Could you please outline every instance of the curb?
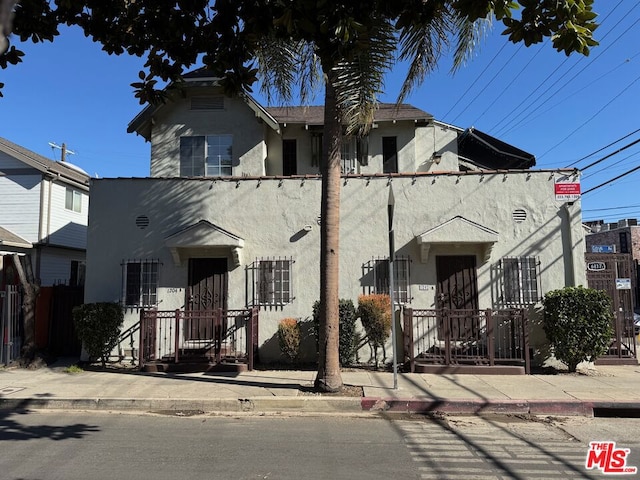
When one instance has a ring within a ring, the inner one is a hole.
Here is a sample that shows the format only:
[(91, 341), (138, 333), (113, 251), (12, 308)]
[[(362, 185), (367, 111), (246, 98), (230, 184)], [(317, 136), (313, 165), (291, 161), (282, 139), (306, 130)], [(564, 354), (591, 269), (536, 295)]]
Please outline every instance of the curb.
[(336, 414), (428, 414), (473, 415), (488, 414), (554, 416), (617, 416), (640, 417), (640, 402), (627, 401), (533, 400), (500, 400), (492, 401), (473, 399), (407, 399), (372, 397), (304, 397), (283, 397), (266, 396), (246, 398), (187, 399), (142, 399), (120, 398), (71, 399), (57, 398), (0, 398), (0, 410), (13, 410), (17, 411), (33, 409), (146, 412), (242, 413), (247, 414), (279, 413)]

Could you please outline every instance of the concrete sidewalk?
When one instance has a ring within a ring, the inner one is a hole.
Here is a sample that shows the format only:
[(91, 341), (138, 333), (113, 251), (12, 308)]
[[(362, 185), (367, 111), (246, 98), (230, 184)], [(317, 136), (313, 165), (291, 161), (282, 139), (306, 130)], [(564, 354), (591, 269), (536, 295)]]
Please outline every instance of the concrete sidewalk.
[(0, 369), (0, 409), (63, 409), (241, 413), (339, 413), (358, 414), (381, 411), (426, 413), (435, 412), (467, 414), (484, 413), (502, 413), (548, 415), (594, 415), (606, 408), (640, 412), (640, 366), (599, 366), (582, 374), (501, 376), (497, 375), (415, 374), (398, 374), (398, 390), (393, 390), (393, 373), (361, 370), (343, 371), (342, 377), (345, 384), (362, 387), (364, 397), (321, 395), (310, 392), (316, 371), (254, 371), (237, 374), (223, 373), (194, 373), (186, 374), (144, 373), (136, 370), (67, 372), (66, 367), (74, 362), (63, 361), (35, 370), (15, 368)]

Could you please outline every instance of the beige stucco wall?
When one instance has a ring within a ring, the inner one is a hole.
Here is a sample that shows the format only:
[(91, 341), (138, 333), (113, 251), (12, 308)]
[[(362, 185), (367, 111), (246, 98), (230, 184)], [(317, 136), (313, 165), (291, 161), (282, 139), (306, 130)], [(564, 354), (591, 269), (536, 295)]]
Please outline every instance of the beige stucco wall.
[[(375, 257), (385, 257), (388, 251), (387, 206), (390, 184), (395, 196), (395, 239), (397, 254), (411, 257), (411, 304), (416, 308), (433, 308), (436, 282), (435, 255), (477, 255), (480, 309), (493, 306), (491, 266), (504, 256), (538, 256), (541, 264), (542, 293), (569, 284), (584, 284), (584, 269), (581, 260), (584, 248), (579, 201), (568, 209), (555, 200), (553, 174), (547, 171), (491, 174), (432, 174), (390, 178), (379, 176), (343, 179), (342, 185), (340, 269), (341, 277), (340, 296), (355, 301), (362, 292), (363, 264)], [(187, 280), (187, 263), (176, 265), (165, 242), (167, 237), (200, 220), (206, 220), (243, 239), (242, 264), (234, 269), (230, 260), (228, 308), (241, 308), (247, 304), (245, 266), (262, 257), (284, 256), (293, 258), (293, 301), (280, 309), (261, 309), (259, 333), (262, 360), (273, 360), (279, 357), (275, 334), (278, 321), (286, 317), (309, 319), (313, 302), (319, 298), (319, 251), (320, 179), (250, 179), (235, 178), (226, 180), (200, 179), (93, 179), (87, 259), (86, 302), (119, 301), (122, 295), (122, 263), (129, 259), (159, 259), (161, 263), (159, 282), (159, 310), (170, 310), (184, 306)], [(455, 242), (432, 246), (426, 259), (415, 237), (459, 215), (498, 233), (488, 261), (484, 261), (485, 250), (479, 245)], [(228, 253), (213, 248), (194, 251), (194, 256), (216, 256)], [(146, 229), (136, 227), (135, 220), (138, 215), (148, 215), (150, 222)], [(527, 220), (517, 224), (511, 215), (515, 209), (524, 209)], [(139, 311), (127, 311), (125, 328), (138, 321)], [(535, 331), (531, 338), (534, 348), (539, 349), (545, 339)]]
[(209, 89), (203, 90), (193, 89), (186, 92), (186, 101), (182, 99), (178, 102), (170, 100), (155, 116), (151, 137), (151, 177), (175, 177), (180, 175), (180, 148), (179, 137), (184, 136), (201, 136), (221, 134), (233, 135), (233, 176), (259, 176), (265, 174), (265, 164), (266, 152), (265, 139), (267, 127), (248, 106), (244, 100), (237, 98), (224, 97), (224, 110), (190, 110), (190, 97), (201, 95), (215, 95), (217, 91)]

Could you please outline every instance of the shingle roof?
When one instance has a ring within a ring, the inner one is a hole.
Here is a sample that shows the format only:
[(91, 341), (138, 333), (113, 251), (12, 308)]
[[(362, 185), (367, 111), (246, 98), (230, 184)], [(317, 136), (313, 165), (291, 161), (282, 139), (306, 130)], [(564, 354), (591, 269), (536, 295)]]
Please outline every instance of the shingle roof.
[(43, 173), (48, 173), (57, 177), (63, 182), (68, 183), (72, 183), (77, 186), (86, 186), (88, 190), (90, 176), (88, 174), (81, 172), (78, 168), (66, 163), (53, 161), (36, 153), (0, 137), (0, 151), (1, 151), (32, 167)]
[(33, 245), (26, 240), (10, 231), (0, 226), (0, 245), (14, 246), (15, 247), (29, 248)]
[[(300, 123), (312, 125), (322, 125), (324, 121), (324, 106), (288, 106), (286, 107), (265, 107), (265, 110), (271, 114), (279, 123)], [(385, 121), (402, 120), (430, 120), (434, 117), (427, 112), (408, 104), (397, 105), (392, 103), (380, 103), (375, 114), (375, 121), (381, 122)]]

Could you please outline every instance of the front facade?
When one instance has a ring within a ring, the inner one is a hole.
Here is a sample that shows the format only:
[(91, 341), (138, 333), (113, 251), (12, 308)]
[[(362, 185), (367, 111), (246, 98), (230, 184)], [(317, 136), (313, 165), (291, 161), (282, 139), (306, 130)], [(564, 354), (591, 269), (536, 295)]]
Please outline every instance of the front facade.
[(54, 162), (0, 137), (0, 286), (16, 283), (14, 271), (9, 262), (14, 254), (29, 260), (25, 264), (31, 271), (33, 282), (44, 286), (59, 284), (77, 285), (84, 282), (86, 241), (89, 203), (89, 175), (67, 162)]
[[(322, 107), (263, 108), (249, 97), (231, 98), (223, 96), (212, 78), (192, 76), (185, 93), (162, 107), (145, 109), (129, 126), (151, 142), (151, 176), (147, 178), (92, 179), (85, 302), (116, 301), (125, 305), (126, 327), (135, 329), (142, 309), (175, 310), (256, 308), (260, 315), (257, 340), (261, 362), (281, 360), (276, 333), (279, 320), (289, 317), (310, 321), (313, 303), (319, 298), (321, 117)], [(359, 294), (388, 292), (388, 236), (387, 207), (391, 190), (395, 199), (394, 211), (396, 300), (407, 307), (474, 309), (522, 307), (532, 310), (547, 290), (584, 283), (584, 236), (582, 232), (580, 202), (568, 203), (555, 199), (554, 181), (573, 172), (531, 170), (533, 156), (475, 130), (465, 130), (433, 120), (430, 114), (410, 106), (381, 105), (369, 136), (344, 141), (340, 244), (340, 296), (356, 303)], [(544, 350), (544, 336), (535, 328), (529, 333), (534, 355)], [(307, 342), (302, 359), (315, 360), (313, 343)], [(359, 354), (359, 361), (370, 361), (368, 350)], [(186, 330), (179, 335), (194, 336)]]

